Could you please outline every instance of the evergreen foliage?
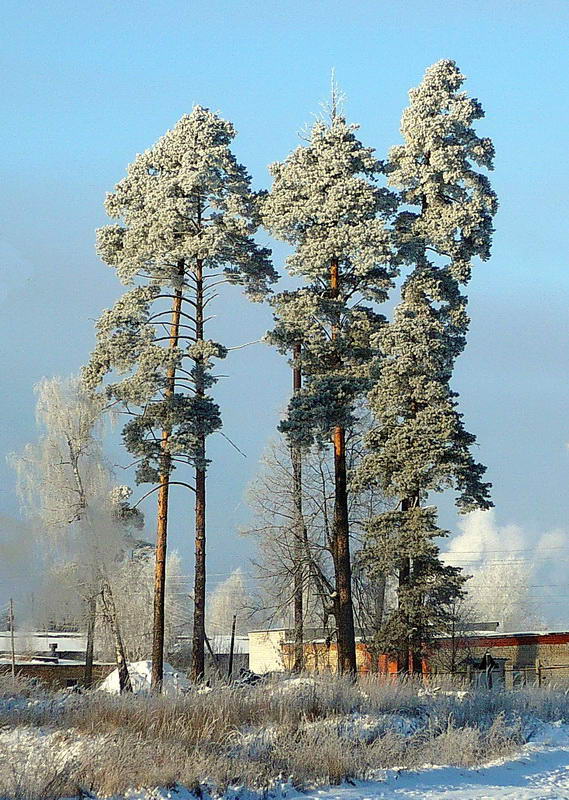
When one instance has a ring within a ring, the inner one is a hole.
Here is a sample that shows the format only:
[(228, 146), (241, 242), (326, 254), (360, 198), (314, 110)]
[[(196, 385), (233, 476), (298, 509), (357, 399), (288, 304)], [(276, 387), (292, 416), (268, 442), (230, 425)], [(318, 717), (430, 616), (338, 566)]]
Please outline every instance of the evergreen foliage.
[(263, 298), (276, 276), (269, 259), (269, 251), (256, 245), (252, 237), (258, 225), (258, 196), (251, 191), (249, 176), (230, 151), (230, 144), (235, 135), (232, 125), (199, 105), (145, 153), (137, 157), (106, 202), (107, 213), (121, 222), (104, 227), (98, 233), (99, 254), (131, 288), (97, 323), (97, 346), (83, 375), (88, 387), (95, 389), (111, 371), (118, 380), (107, 385), (107, 395), (123, 405), (131, 417), (123, 429), (124, 444), (137, 461), (137, 481), (156, 484), (158, 499), (152, 686), (161, 687), (163, 659), (168, 492), (173, 470), (181, 463), (194, 467), (195, 517), (195, 557), (193, 677), (203, 677), (205, 628), (206, 438), (221, 427), (220, 411), (209, 392), (216, 379), (212, 371), (216, 361), (225, 357), (228, 350), (221, 344), (205, 338), (206, 308), (217, 296), (221, 284), (240, 284), (253, 301)]
[(335, 95), (329, 121), (319, 120), (311, 129), (307, 143), (296, 148), (284, 162), (270, 167), (275, 182), (263, 206), (263, 220), (270, 232), (296, 248), (287, 261), (290, 273), (305, 280), (298, 290), (280, 293), (273, 301), (276, 324), (268, 339), (284, 354), (301, 345), (300, 367), (304, 386), (295, 393), (279, 430), (287, 434), (292, 446), (333, 443), (335, 475), (333, 536), (331, 546), (335, 576), (333, 597), (338, 649), (338, 670), (356, 671), (355, 635), (352, 599), (345, 431), (355, 423), (354, 407), (368, 386), (368, 366), (374, 352), (373, 337), (385, 321), (372, 305), (385, 299), (395, 273), (392, 257), (390, 233), (386, 225), (395, 207), (395, 195), (378, 184), (383, 169), (370, 148), (365, 148), (355, 135), (358, 126), (350, 125), (337, 113)]
[[(429, 68), (401, 118), (402, 141), (383, 163), (357, 138), (357, 129), (338, 111), (336, 94), (329, 117), (316, 120), (303, 142), (284, 161), (269, 167), (274, 181), (270, 193), (253, 193), (248, 172), (232, 155), (233, 125), (198, 105), (148, 150), (137, 156), (104, 204), (112, 223), (97, 231), (97, 251), (126, 289), (96, 323), (96, 346), (79, 382), (44, 381), (39, 389), (38, 418), (47, 431), (16, 460), (22, 496), (50, 531), (66, 532), (58, 538), (87, 570), (80, 576), (93, 620), (100, 595), (119, 662), (127, 669), (112, 578), (126, 595), (132, 587), (123, 555), (143, 521), (127, 487), (114, 487), (98, 441), (102, 408), (111, 405), (129, 417), (122, 431), (124, 444), (136, 463), (136, 480), (159, 492), (153, 615), (153, 688), (160, 687), (164, 644), (168, 486), (176, 482), (194, 490), (196, 529), (193, 644), (193, 678), (202, 678), (205, 623), (206, 438), (222, 428), (221, 412), (213, 397), (216, 364), (227, 356), (227, 346), (204, 336), (212, 301), (226, 298), (224, 285), (238, 285), (253, 302), (270, 297), (275, 325), (265, 338), (283, 354), (296, 353), (294, 364), (302, 372), (279, 429), (286, 438), (286, 473), (277, 457), (276, 470), (257, 486), (258, 526), (250, 532), (266, 537), (273, 605), (281, 611), (290, 599), (291, 580), (300, 611), (297, 641), (302, 641), (302, 614), (307, 585), (317, 598), (310, 610), (325, 627), (334, 616), (340, 671), (356, 671), (350, 540), (364, 532), (364, 545), (353, 562), (381, 587), (381, 601), (360, 609), (360, 621), (374, 616), (381, 624), (374, 650), (415, 658), (426, 651), (436, 635), (446, 632), (466, 581), (459, 568), (442, 563), (436, 540), (449, 534), (439, 527), (431, 494), (452, 490), (460, 513), (492, 507), (485, 467), (474, 458), (475, 436), (466, 430), (451, 381), (456, 360), (465, 348), (469, 322), (465, 291), (475, 259), (489, 259), (497, 200), (485, 171), (493, 169), (493, 143), (475, 132), (474, 123), (485, 115), (479, 102), (461, 90), (465, 79), (453, 61), (443, 59)], [(267, 250), (253, 241), (261, 221), (270, 233), (293, 247), (286, 266), (298, 287), (272, 295), (270, 286), (277, 278)], [(378, 310), (402, 272), (401, 297), (390, 322)], [(227, 628), (234, 614), (226, 614), (225, 589), (214, 596), (213, 611)], [(363, 402), (373, 417), (360, 450)], [(195, 481), (172, 480), (178, 466), (193, 468)], [(384, 614), (384, 599), (396, 586), (396, 606)], [(139, 607), (134, 603), (124, 618), (136, 629)], [(139, 563), (148, 585), (150, 559)]]
[[(318, 120), (312, 128), (308, 142), (297, 147), (284, 162), (269, 167), (275, 181), (262, 207), (264, 224), (271, 233), (296, 248), (286, 261), (290, 274), (304, 279), (302, 288), (277, 294), (272, 300), (276, 323), (268, 338), (282, 353), (290, 353), (295, 343), (302, 343), (303, 388), (291, 400), (286, 418), (279, 427), (293, 439), (305, 445), (328, 442), (334, 426), (348, 427), (354, 422), (353, 412), (357, 399), (367, 387), (367, 367), (373, 351), (371, 339), (385, 320), (371, 305), (385, 300), (395, 272), (391, 264), (391, 239), (386, 223), (395, 207), (394, 194), (378, 185), (383, 169), (370, 148), (365, 148), (356, 136), (357, 126), (348, 124), (343, 117), (334, 114), (329, 121)], [(330, 289), (330, 265), (336, 259), (338, 263), (338, 291)]]
[[(205, 300), (213, 299), (216, 285), (225, 282), (242, 285), (252, 300), (263, 298), (276, 275), (270, 264), (268, 251), (254, 244), (252, 236), (258, 224), (256, 195), (251, 191), (249, 174), (236, 160), (229, 147), (235, 133), (232, 125), (198, 105), (147, 151), (137, 157), (106, 201), (107, 214), (121, 221), (98, 230), (98, 253), (129, 288), (110, 310), (105, 311), (97, 323), (97, 345), (82, 376), (88, 387), (94, 390), (109, 372), (117, 379), (106, 386), (107, 395), (123, 404), (134, 415), (124, 428), (125, 447), (138, 459), (137, 481), (157, 483), (164, 451), (159, 431), (170, 430), (167, 448), (172, 457), (171, 470), (180, 462), (201, 466), (199, 436), (213, 433), (221, 427), (220, 409), (208, 393), (195, 394), (196, 383), (209, 390), (215, 381), (212, 369), (215, 361), (226, 357), (227, 349), (217, 342), (196, 337), (194, 313), (196, 261), (203, 267)], [(167, 326), (170, 301), (176, 292), (181, 293), (183, 309), (178, 342), (172, 347)], [(165, 397), (171, 370), (178, 370), (173, 394)]]
[(473, 258), (489, 259), (493, 216), (498, 204), (487, 177), (476, 168), (492, 169), (493, 147), (489, 139), (478, 137), (471, 124), (484, 115), (480, 104), (460, 90), (464, 77), (452, 61), (442, 60), (428, 69), (421, 85), (410, 92), (411, 103), (402, 116), (403, 144), (391, 149), (386, 167), (390, 185), (400, 191), (401, 208), (395, 220), (395, 240), (401, 264), (410, 265), (392, 321), (378, 332), (375, 345), (382, 352), (375, 365), (374, 384), (367, 398), (377, 424), (366, 440), (369, 450), (359, 473), (360, 482), (379, 484), (386, 493), (399, 499), (398, 509), (372, 519), (368, 526), (368, 558), (371, 569), (388, 569), (399, 578), (398, 605), (383, 629), (384, 646), (393, 653), (407, 640), (418, 650), (445, 627), (445, 607), (460, 594), (463, 581), (458, 569), (441, 564), (433, 538), (448, 535), (437, 526), (435, 509), (422, 506), (430, 493), (452, 488), (456, 491), (459, 511), (490, 507), (489, 484), (483, 481), (485, 469), (470, 453), (476, 438), (465, 430), (457, 404), (457, 394), (449, 386), (455, 360), (464, 348), (469, 321), (461, 288), (470, 278)]

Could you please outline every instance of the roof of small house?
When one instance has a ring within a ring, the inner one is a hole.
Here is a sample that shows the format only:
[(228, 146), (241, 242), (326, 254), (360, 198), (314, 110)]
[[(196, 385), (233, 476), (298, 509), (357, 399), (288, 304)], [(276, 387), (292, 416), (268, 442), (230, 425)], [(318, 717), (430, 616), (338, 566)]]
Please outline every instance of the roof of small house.
[[(220, 634), (209, 636), (209, 641), (214, 654), (219, 655), (229, 654), (231, 646), (231, 634)], [(249, 654), (249, 640), (248, 635), (236, 635), (234, 643), (234, 654)], [(191, 636), (182, 635), (178, 637), (178, 641), (191, 641)]]
[[(14, 645), (17, 652), (49, 652), (51, 644), (56, 644), (58, 652), (71, 652), (84, 653), (86, 646), (86, 634), (73, 632), (28, 631), (16, 630), (14, 634)], [(0, 631), (0, 652), (11, 652), (11, 633), (7, 631)]]

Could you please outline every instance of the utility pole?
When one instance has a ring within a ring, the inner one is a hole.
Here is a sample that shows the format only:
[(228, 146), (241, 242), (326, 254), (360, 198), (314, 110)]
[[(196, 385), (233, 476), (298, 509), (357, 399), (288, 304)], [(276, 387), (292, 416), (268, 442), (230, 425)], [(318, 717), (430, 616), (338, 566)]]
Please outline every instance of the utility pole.
[(15, 681), (16, 674), (15, 657), (15, 647), (14, 624), (14, 619), (13, 600), (14, 599), (10, 598), (9, 605), (9, 618), (10, 622), (11, 644), (11, 672), (13, 681)]
[[(294, 563), (294, 654), (293, 672), (298, 673), (302, 672), (304, 665), (304, 643), (303, 620), (304, 616), (303, 597), (304, 588), (305, 530), (302, 497), (302, 453), (299, 444), (291, 444), (291, 455), (293, 475), (294, 537), (293, 551)], [(293, 349), (293, 395), (298, 394), (302, 386), (301, 363), (301, 343), (296, 343)]]
[(232, 626), (230, 646), (229, 660), (228, 671), (228, 678), (231, 679), (233, 669), (234, 651), (235, 638), (236, 620), (236, 614), (234, 614), (232, 621)]

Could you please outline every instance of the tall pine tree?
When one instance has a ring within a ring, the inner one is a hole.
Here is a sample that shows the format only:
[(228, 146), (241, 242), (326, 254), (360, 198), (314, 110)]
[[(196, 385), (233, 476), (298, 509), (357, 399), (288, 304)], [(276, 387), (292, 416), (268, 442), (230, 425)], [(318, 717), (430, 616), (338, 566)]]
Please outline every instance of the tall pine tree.
[[(206, 491), (206, 437), (221, 427), (220, 412), (209, 392), (216, 379), (212, 373), (215, 360), (226, 357), (226, 347), (205, 337), (206, 307), (218, 294), (221, 283), (241, 284), (252, 299), (262, 299), (276, 275), (269, 261), (269, 252), (255, 244), (252, 238), (257, 226), (257, 196), (251, 191), (250, 177), (229, 149), (235, 134), (233, 125), (198, 105), (145, 153), (138, 155), (105, 203), (108, 214), (120, 222), (98, 230), (98, 249), (103, 261), (115, 268), (120, 281), (131, 288), (97, 322), (97, 345), (83, 376), (91, 388), (97, 387), (110, 372), (115, 380), (106, 386), (108, 396), (122, 404), (131, 417), (123, 432), (126, 448), (138, 460), (137, 481), (151, 483), (158, 492), (155, 605), (152, 684), (158, 689), (162, 679), (164, 628), (164, 598), (169, 485), (188, 484), (195, 493), (195, 559), (193, 665), (193, 678), (200, 678), (204, 671)], [(185, 464), (194, 468), (194, 484), (172, 479), (175, 468)]]
[(300, 362), (304, 383), (292, 398), (281, 428), (293, 443), (309, 446), (316, 441), (324, 446), (332, 441), (335, 467), (333, 545), (335, 584), (333, 603), (337, 635), (339, 671), (354, 672), (356, 668), (354, 621), (352, 604), (345, 433), (354, 421), (353, 413), (356, 402), (367, 387), (367, 367), (373, 353), (369, 340), (385, 320), (371, 304), (384, 301), (392, 279), (390, 237), (385, 223), (395, 207), (393, 195), (377, 183), (383, 169), (370, 148), (365, 148), (355, 135), (358, 126), (349, 125), (337, 111), (335, 101), (329, 119), (316, 121), (306, 143), (296, 148), (283, 163), (272, 164), (273, 186), (263, 206), (263, 222), (271, 233), (296, 248), (286, 261), (291, 274), (304, 280), (300, 289), (279, 294), (273, 302), (276, 325), (269, 338), (285, 354), (301, 344)]
[(448, 604), (460, 594), (463, 580), (457, 569), (442, 565), (434, 538), (448, 534), (436, 526), (436, 509), (425, 504), (430, 493), (452, 488), (456, 491), (459, 511), (490, 507), (489, 484), (482, 481), (485, 468), (474, 460), (471, 450), (476, 438), (465, 430), (457, 405), (457, 394), (449, 386), (456, 358), (464, 349), (469, 321), (461, 288), (470, 278), (473, 258), (488, 259), (497, 201), (488, 180), (477, 168), (491, 169), (494, 151), (490, 139), (478, 137), (471, 124), (484, 115), (480, 104), (460, 90), (464, 79), (453, 61), (443, 60), (429, 67), (420, 86), (410, 92), (411, 103), (402, 116), (403, 144), (392, 148), (386, 167), (390, 185), (400, 191), (401, 207), (394, 226), (400, 261), (410, 266), (392, 322), (380, 330), (376, 343), (381, 353), (376, 365), (376, 379), (368, 401), (377, 423), (367, 440), (369, 451), (358, 476), (365, 483), (378, 483), (388, 495), (398, 498), (398, 509), (376, 516), (368, 525), (367, 559), (371, 570), (387, 571), (398, 579), (398, 608), (391, 614), (382, 631), (384, 649), (403, 654), (403, 666), (418, 671), (422, 649), (445, 626)]

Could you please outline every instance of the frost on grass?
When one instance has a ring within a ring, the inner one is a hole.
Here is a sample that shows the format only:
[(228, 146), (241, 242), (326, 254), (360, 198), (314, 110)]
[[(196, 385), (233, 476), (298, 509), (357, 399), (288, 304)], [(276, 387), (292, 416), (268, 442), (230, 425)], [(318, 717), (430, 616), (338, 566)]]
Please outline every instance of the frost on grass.
[(355, 779), (377, 778), (383, 769), (419, 769), (429, 765), (467, 767), (515, 754), (528, 738), (544, 736), (545, 722), (569, 723), (569, 699), (562, 691), (532, 690), (509, 693), (420, 692), (413, 682), (380, 682), (369, 678), (354, 684), (332, 676), (236, 688), (220, 685), (208, 693), (190, 691), (183, 696), (113, 696), (101, 691), (83, 695), (34, 693), (26, 685), (9, 690), (9, 678), (0, 689), (0, 797), (30, 800), (50, 800), (90, 792), (101, 797), (176, 785), (211, 796), (246, 786), (253, 794), (274, 787), (285, 776), (291, 786), (304, 789)]

